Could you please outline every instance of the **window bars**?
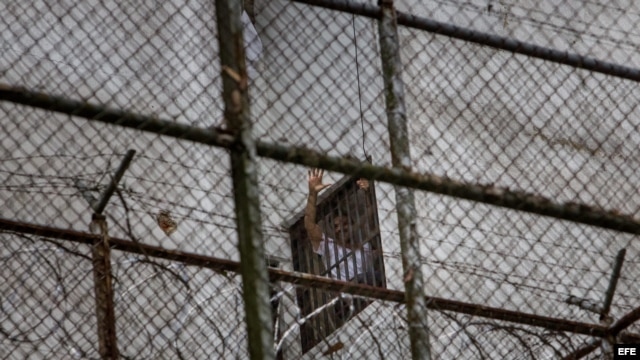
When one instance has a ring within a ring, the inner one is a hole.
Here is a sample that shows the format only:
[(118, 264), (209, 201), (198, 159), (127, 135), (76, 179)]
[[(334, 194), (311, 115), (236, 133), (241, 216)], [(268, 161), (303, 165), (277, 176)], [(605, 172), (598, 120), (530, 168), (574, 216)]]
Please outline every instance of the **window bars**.
[[(323, 239), (317, 252), (314, 252), (305, 231), (303, 218), (300, 214), (289, 221), (294, 224), (289, 227), (293, 268), (297, 271), (329, 277), (333, 279), (386, 288), (386, 284), (379, 223), (376, 205), (375, 186), (373, 182), (366, 181), (364, 186), (359, 185), (363, 180), (347, 176), (332, 186), (321, 195), (317, 205), (318, 220), (323, 230)], [(303, 351), (307, 351), (320, 342), (367, 306), (369, 302), (350, 295), (312, 288), (298, 288), (297, 293), (297, 302), (301, 309), (300, 316), (306, 319), (301, 328), (301, 342)]]

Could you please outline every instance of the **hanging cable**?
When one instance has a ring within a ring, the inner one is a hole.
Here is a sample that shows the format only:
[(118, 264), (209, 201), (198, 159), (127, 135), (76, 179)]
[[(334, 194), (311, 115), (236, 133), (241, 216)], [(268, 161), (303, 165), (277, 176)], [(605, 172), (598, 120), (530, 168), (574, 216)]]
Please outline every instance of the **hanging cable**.
[(359, 72), (358, 49), (356, 32), (355, 21), (355, 14), (352, 14), (352, 19), (353, 33), (355, 52), (356, 73), (358, 93), (359, 106), (361, 127), (362, 131), (362, 148), (364, 155), (365, 161), (369, 159), (365, 148), (365, 138), (364, 119), (362, 105), (362, 99)]

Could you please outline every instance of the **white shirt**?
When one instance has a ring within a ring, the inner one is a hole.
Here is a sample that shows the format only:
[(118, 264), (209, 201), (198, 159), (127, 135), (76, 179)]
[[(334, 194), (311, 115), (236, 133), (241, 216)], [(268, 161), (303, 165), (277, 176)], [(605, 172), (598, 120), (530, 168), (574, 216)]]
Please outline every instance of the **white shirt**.
[(243, 37), (245, 45), (245, 51), (247, 72), (250, 79), (254, 79), (257, 75), (257, 71), (255, 67), (262, 54), (263, 46), (256, 29), (248, 15), (244, 10), (241, 15), (241, 19), (243, 26)]
[[(363, 248), (353, 249), (346, 248), (338, 244), (333, 239), (323, 236), (323, 240), (320, 243), (318, 249), (314, 251), (325, 259), (325, 267), (330, 270), (331, 277), (340, 280), (350, 280), (358, 275), (363, 274), (367, 268), (371, 268), (372, 264), (371, 247), (369, 243), (364, 244)], [(334, 267), (338, 261), (340, 264)]]

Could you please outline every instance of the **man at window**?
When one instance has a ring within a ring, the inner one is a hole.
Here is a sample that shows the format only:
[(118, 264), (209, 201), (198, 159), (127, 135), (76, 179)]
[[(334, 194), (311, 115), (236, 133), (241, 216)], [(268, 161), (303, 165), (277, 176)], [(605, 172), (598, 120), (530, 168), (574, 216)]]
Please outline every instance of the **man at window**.
[[(326, 267), (332, 278), (348, 281), (354, 281), (373, 284), (373, 252), (369, 243), (360, 243), (352, 232), (350, 220), (347, 216), (340, 215), (333, 218), (334, 238), (327, 236), (316, 222), (316, 205), (319, 192), (331, 185), (321, 183), (324, 171), (320, 169), (310, 169), (308, 175), (309, 195), (305, 211), (304, 224), (314, 252), (323, 257)], [(361, 179), (356, 182), (361, 190), (368, 190), (368, 180)]]

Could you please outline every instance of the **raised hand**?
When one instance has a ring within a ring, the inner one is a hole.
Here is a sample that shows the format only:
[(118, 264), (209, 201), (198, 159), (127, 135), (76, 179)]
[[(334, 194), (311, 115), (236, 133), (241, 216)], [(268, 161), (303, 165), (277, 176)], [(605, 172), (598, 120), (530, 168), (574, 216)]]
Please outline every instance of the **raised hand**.
[(356, 183), (361, 190), (367, 191), (369, 188), (369, 182), (367, 179), (361, 178), (360, 179), (356, 181)]
[(324, 189), (330, 186), (332, 184), (323, 184), (322, 181), (324, 170), (315, 168), (308, 171), (308, 179), (309, 189), (310, 193), (318, 193)]

